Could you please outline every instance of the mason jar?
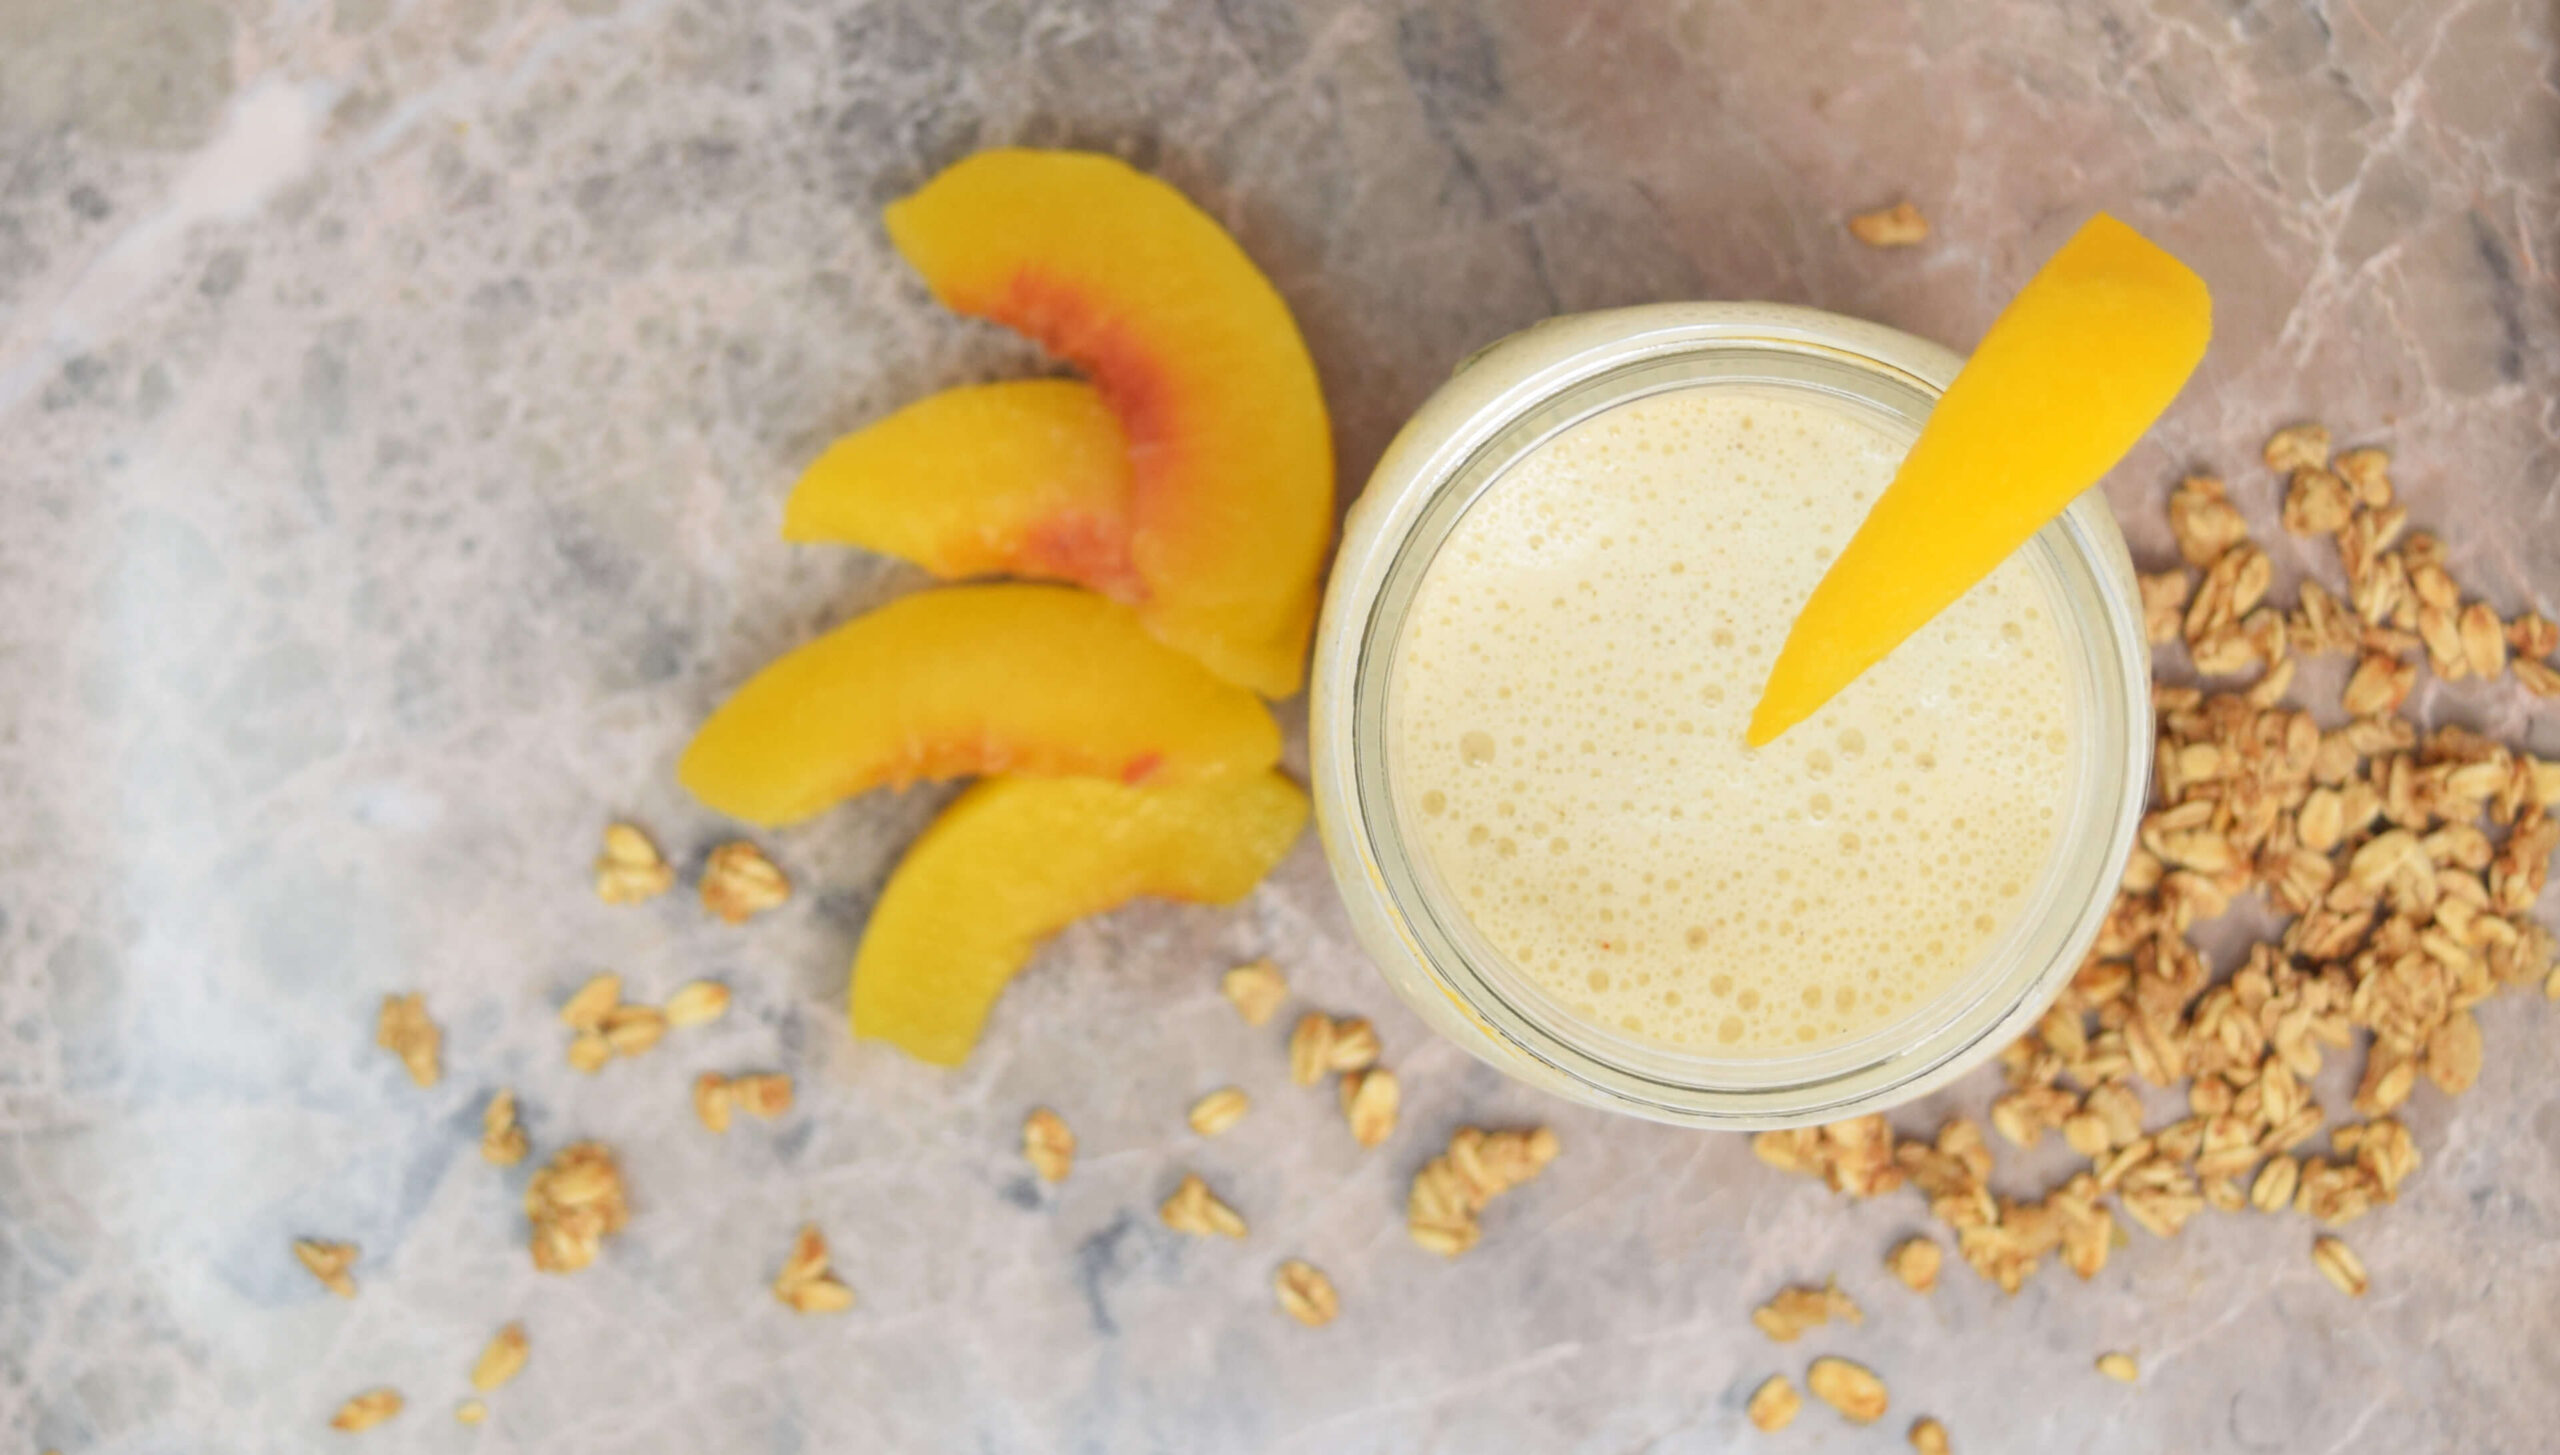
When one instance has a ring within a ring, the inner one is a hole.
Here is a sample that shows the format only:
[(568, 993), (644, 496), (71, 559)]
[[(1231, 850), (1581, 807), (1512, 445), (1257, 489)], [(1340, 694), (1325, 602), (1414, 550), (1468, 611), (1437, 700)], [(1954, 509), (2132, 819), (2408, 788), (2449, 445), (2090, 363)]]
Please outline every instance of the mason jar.
[(1924, 1094), (1977, 1066), (2031, 1026), (2074, 974), (2105, 918), (2144, 809), (2152, 741), (2146, 640), (2131, 559), (2103, 498), (2088, 492), (2020, 549), (2056, 616), (2066, 674), (2068, 762), (2060, 817), (2045, 864), (2008, 922), (1944, 989), (1859, 1037), (1790, 1054), (1718, 1056), (1622, 1034), (1576, 1015), (1492, 946), (1424, 861), (1414, 789), (1397, 781), (1389, 712), (1408, 613), (1431, 563), (1469, 509), (1516, 464), (1560, 433), (1611, 408), (1667, 391), (1728, 388), (1804, 393), (1852, 411), (1908, 442), (1961, 366), (1954, 353), (1893, 329), (1812, 309), (1772, 304), (1661, 304), (1553, 319), (1488, 347), (1466, 361), (1396, 436), (1349, 516), (1315, 640), (1311, 693), (1312, 786), (1324, 848), (1359, 939), (1389, 983), (1437, 1031), (1511, 1076), (1582, 1103), (1671, 1123), (1746, 1130), (1826, 1122), (1872, 1112)]

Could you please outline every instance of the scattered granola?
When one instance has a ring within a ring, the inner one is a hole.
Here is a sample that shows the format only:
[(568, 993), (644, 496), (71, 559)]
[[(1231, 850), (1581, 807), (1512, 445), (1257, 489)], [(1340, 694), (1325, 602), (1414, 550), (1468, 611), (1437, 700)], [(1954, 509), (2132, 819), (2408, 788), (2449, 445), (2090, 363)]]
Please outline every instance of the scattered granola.
[(700, 887), (701, 901), (707, 910), (729, 924), (742, 924), (757, 914), (780, 906), (788, 900), (792, 887), (783, 872), (755, 845), (742, 840), (715, 847), (708, 858)]
[(1160, 1207), (1160, 1217), (1164, 1224), (1175, 1231), (1202, 1237), (1216, 1235), (1239, 1239), (1247, 1235), (1246, 1223), (1234, 1209), (1216, 1197), (1197, 1174), (1187, 1172), (1177, 1189)]
[(1415, 1176), (1408, 1198), (1408, 1234), (1425, 1249), (1453, 1258), (1474, 1246), (1481, 1236), (1480, 1214), (1491, 1198), (1537, 1177), (1559, 1152), (1559, 1142), (1548, 1128), (1491, 1132), (1463, 1126), (1454, 1133), (1446, 1151), (1430, 1160)]
[(1888, 1409), (1888, 1393), (1885, 1385), (1873, 1372), (1854, 1362), (1832, 1356), (1825, 1356), (1814, 1361), (1807, 1372), (1807, 1385), (1812, 1393), (1855, 1424), (1869, 1424), (1882, 1417)]
[(441, 1031), (427, 1015), (421, 994), (413, 993), (403, 996), (384, 996), (377, 1022), (377, 1045), (397, 1055), (415, 1084), (422, 1088), (434, 1087), (442, 1077), (439, 1061)]
[(566, 1274), (589, 1266), (600, 1251), (603, 1239), (619, 1232), (629, 1220), (624, 1184), (611, 1151), (598, 1142), (578, 1142), (563, 1149), (528, 1182), (524, 1203), (532, 1225), (531, 1252), (537, 1270)]
[(1904, 200), (1883, 209), (1854, 215), (1848, 219), (1847, 228), (1860, 243), (1876, 248), (1891, 248), (1917, 245), (1929, 236), (1929, 223), (1914, 203)]
[(337, 1410), (329, 1423), (333, 1429), (353, 1433), (371, 1429), (401, 1413), (404, 1402), (402, 1396), (395, 1390), (386, 1387), (367, 1391), (348, 1400)]
[(473, 1387), (483, 1394), (495, 1391), (521, 1373), (529, 1358), (529, 1340), (521, 1323), (509, 1323), (495, 1335), (476, 1361), (470, 1376)]
[(1952, 1455), (1952, 1446), (1942, 1423), (1934, 1417), (1924, 1416), (1915, 1421), (1908, 1431), (1908, 1441), (1919, 1455)]
[(669, 1024), (664, 1013), (656, 1007), (637, 1004), (622, 1004), (607, 1012), (601, 1034), (615, 1056), (633, 1057), (651, 1050), (663, 1040)]
[(2361, 1298), (2369, 1289), (2369, 1279), (2362, 1261), (2347, 1244), (2332, 1236), (2323, 1235), (2315, 1239), (2312, 1250), (2313, 1259), (2320, 1272), (2336, 1287), (2351, 1298)]
[(696, 1077), (692, 1092), (693, 1106), (699, 1121), (709, 1130), (717, 1134), (724, 1134), (731, 1124), (734, 1103), (730, 1080), (724, 1075), (714, 1071), (704, 1071)]
[(591, 1075), (615, 1058), (643, 1055), (662, 1043), (670, 1028), (704, 1024), (724, 1016), (731, 997), (725, 984), (699, 979), (680, 987), (664, 1007), (623, 1001), (621, 977), (609, 972), (592, 976), (563, 1005), (559, 1018), (576, 1032), (568, 1047), (567, 1058), (573, 1068)]
[(794, 1101), (794, 1084), (789, 1076), (779, 1073), (753, 1073), (733, 1078), (728, 1084), (730, 1100), (736, 1109), (765, 1120), (772, 1120), (788, 1112)]
[(1230, 1086), (1205, 1095), (1193, 1103), (1187, 1113), (1187, 1122), (1193, 1131), (1203, 1136), (1215, 1136), (1233, 1127), (1245, 1116), (1250, 1106), (1249, 1098), (1241, 1089)]
[(1379, 1038), (1370, 1022), (1364, 1018), (1347, 1018), (1334, 1021), (1329, 1048), (1328, 1069), (1342, 1073), (1360, 1072), (1375, 1065), (1381, 1053)]
[(1313, 1009), (1299, 1018), (1288, 1039), (1288, 1073), (1297, 1086), (1312, 1086), (1323, 1080), (1325, 1071), (1364, 1071), (1377, 1064), (1377, 1030), (1361, 1017), (1345, 1017), (1341, 1021)]
[(855, 1305), (855, 1297), (849, 1286), (830, 1275), (791, 1286), (787, 1292), (778, 1292), (777, 1296), (797, 1312), (805, 1314), (830, 1314), (848, 1311)]
[(1061, 1182), (1070, 1174), (1076, 1149), (1076, 1138), (1063, 1119), (1045, 1106), (1031, 1112), (1024, 1122), (1022, 1132), (1023, 1155), (1041, 1178), (1052, 1183)]
[(614, 1053), (611, 1043), (601, 1034), (596, 1032), (582, 1032), (572, 1039), (566, 1054), (567, 1063), (580, 1073), (593, 1074), (611, 1061)]
[(597, 895), (607, 904), (637, 904), (665, 891), (674, 884), (675, 874), (646, 833), (630, 823), (616, 822), (605, 827), (601, 854), (595, 865)]
[(1340, 1082), (1341, 1104), (1352, 1135), (1363, 1148), (1375, 1148), (1392, 1135), (1400, 1111), (1400, 1084), (1393, 1072), (1383, 1067), (1347, 1072)]
[(1268, 1022), (1288, 996), (1288, 985), (1272, 960), (1266, 957), (1226, 971), (1221, 980), (1221, 991), (1249, 1025), (1260, 1026)]
[(674, 1028), (686, 1028), (706, 1024), (721, 1018), (729, 1007), (731, 996), (727, 986), (715, 981), (697, 980), (683, 985), (664, 1003), (663, 1012), (667, 1024)]
[(512, 1089), (500, 1088), (484, 1109), (480, 1150), (484, 1160), (498, 1166), (511, 1166), (521, 1162), (529, 1152), (529, 1137), (518, 1121), (516, 1096)]
[(621, 1003), (621, 981), (619, 975), (607, 972), (592, 976), (563, 1005), (559, 1013), (561, 1022), (578, 1032), (600, 1032), (608, 1015)]
[(1309, 1327), (1322, 1327), (1335, 1319), (1339, 1309), (1338, 1295), (1330, 1280), (1319, 1270), (1302, 1260), (1292, 1259), (1281, 1264), (1275, 1275), (1275, 1288), (1279, 1306), (1294, 1319)]
[(1887, 1265), (1897, 1278), (1914, 1291), (1925, 1294), (1934, 1291), (1943, 1262), (1943, 1254), (1937, 1242), (1924, 1236), (1914, 1236), (1897, 1245), (1888, 1255)]
[(350, 1272), (359, 1255), (358, 1245), (298, 1238), (293, 1245), (295, 1255), (305, 1268), (332, 1293), (341, 1298), (353, 1299), (358, 1291)]
[(851, 1289), (831, 1273), (829, 1249), (823, 1234), (815, 1224), (803, 1224), (796, 1236), (792, 1253), (771, 1286), (776, 1299), (800, 1314), (828, 1314), (845, 1312), (853, 1307), (856, 1300)]
[(1746, 1406), (1746, 1414), (1752, 1424), (1762, 1432), (1774, 1433), (1782, 1430), (1792, 1423), (1802, 1407), (1801, 1397), (1784, 1375), (1771, 1375), (1754, 1390)]
[(1291, 1078), (1299, 1086), (1314, 1086), (1320, 1082), (1331, 1064), (1335, 1023), (1329, 1015), (1312, 1011), (1302, 1015), (1293, 1029), (1288, 1048)]
[(2139, 1367), (2136, 1358), (2132, 1354), (2121, 1352), (2106, 1352), (2095, 1360), (2095, 1369), (2104, 1376), (2122, 1383), (2131, 1384), (2139, 1381)]
[(1784, 1343), (1793, 1341), (1810, 1328), (1818, 1327), (1835, 1318), (1854, 1324), (1863, 1323), (1863, 1313), (1851, 1298), (1838, 1288), (1836, 1280), (1826, 1280), (1824, 1287), (1794, 1286), (1783, 1289), (1767, 1303), (1752, 1311), (1751, 1320), (1772, 1341)]
[(1375, 1064), (1382, 1048), (1374, 1028), (1364, 1017), (1335, 1018), (1312, 1010), (1301, 1017), (1294, 1027), (1288, 1046), (1292, 1079), (1301, 1086), (1316, 1086), (1328, 1072), (1348, 1073), (1364, 1070)]

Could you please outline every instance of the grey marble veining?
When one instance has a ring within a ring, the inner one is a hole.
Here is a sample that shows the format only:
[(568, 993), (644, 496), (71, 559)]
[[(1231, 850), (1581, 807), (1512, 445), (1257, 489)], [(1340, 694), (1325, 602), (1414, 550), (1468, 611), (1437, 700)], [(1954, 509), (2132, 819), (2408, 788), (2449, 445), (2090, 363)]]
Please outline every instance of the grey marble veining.
[[(2560, 1014), (2521, 995), (2488, 1008), (2488, 1075), (2458, 1106), (2424, 1089), (2409, 1114), (2427, 1164), (2400, 1202), (2352, 1228), (2376, 1292), (2349, 1305), (2312, 1271), (2299, 1218), (2205, 1217), (2172, 1245), (2141, 1235), (2090, 1285), (2051, 1271), (2010, 1300), (1958, 1268), (1927, 1301), (1889, 1285), (1877, 1260), (1924, 1212), (1909, 1195), (1856, 1207), (1758, 1166), (1744, 1145), (1555, 1106), (1428, 1040), (1359, 962), (1311, 841), (1238, 910), (1142, 908), (1067, 932), (1008, 998), (966, 1070), (934, 1072), (843, 1034), (843, 970), (876, 886), (938, 797), (877, 795), (768, 843), (806, 892), (746, 931), (709, 924), (686, 891), (634, 910), (598, 906), (585, 870), (605, 818), (634, 815), (695, 869), (725, 831), (669, 781), (688, 727), (765, 657), (917, 579), (890, 563), (778, 542), (782, 492), (832, 435), (937, 387), (1041, 367), (1018, 340), (936, 311), (885, 245), (877, 207), (971, 148), (1001, 142), (1101, 146), (1162, 172), (1232, 226), (1298, 310), (1324, 374), (1351, 485), (1407, 412), (1468, 349), (1548, 313), (1665, 297), (1775, 297), (1867, 315), (1961, 345), (2089, 208), (2106, 205), (2196, 262), (2220, 298), (2219, 340), (2199, 382), (2109, 486), (2143, 554), (2166, 551), (2157, 501), (2183, 468), (2226, 467), (2285, 569), (2315, 557), (2277, 532), (2254, 448), (2270, 426), (2310, 413), (2395, 450), (2403, 494), (2501, 609), (2560, 607), (2560, 326), (2552, 281), (2560, 149), (2552, 12), (2526, 0), (1689, 4), (595, 0), (22, 0), (0, 7), (0, 1442), (25, 1451), (1540, 1451), (1889, 1450), (1913, 1414), (1944, 1418), (1960, 1451), (2532, 1451), (2560, 1424)], [(1368, 1155), (1213, 993), (1215, 970), (1268, 951), (1313, 1004), (1376, 1016), (1410, 1098), (1399, 1137)], [(473, 1151), (480, 1104), (513, 1084), (538, 1148), (592, 1135), (621, 1149), (637, 1215), (599, 1266), (567, 1280), (536, 1275), (522, 1251), (521, 1185)], [(1403, 1237), (1404, 1182), (1452, 1125), (1546, 1118), (1567, 1150), (1545, 1181), (1498, 1204), (1483, 1248), (1445, 1267)], [(603, 966), (651, 997), (704, 973), (736, 987), (732, 1016), (589, 1080), (566, 1069), (552, 1006)], [(1869, 1361), (1894, 1391), (1886, 1424), (1854, 1432), (1817, 1408), (1773, 1441), (1741, 1419), (1756, 1380), (1828, 1349)], [(1837, 1273), (1871, 1310), (1866, 1326), (1775, 1350), (1744, 1317), (1780, 1281)], [(794, 1319), (764, 1289), (801, 1220), (824, 1224), (863, 1307), (837, 1320)], [(798, 1109), (714, 1140), (685, 1108), (693, 1071), (762, 1067), (799, 1077)], [(446, 1081), (420, 1093), (370, 1040), (379, 995), (414, 987), (447, 1028)], [(1183, 1167), (1205, 1170), (1254, 1224), (1242, 1246), (1177, 1240), (1151, 1214)], [(481, 1341), (511, 1317), (532, 1331), (533, 1363), (476, 1433), (449, 1418)], [(1015, 1128), (1035, 1101), (1070, 1117), (1086, 1155), (1061, 1189), (1025, 1181)], [(2426, 707), (2560, 753), (2560, 715), (2475, 686)], [(1269, 1270), (1294, 1253), (1334, 1274), (1345, 1315), (1312, 1334), (1272, 1310)], [(1924, 249), (1864, 251), (1839, 220), (1907, 194), (1939, 229)], [(333, 1300), (290, 1260), (297, 1233), (360, 1242), (360, 1299)], [(340, 1399), (377, 1383), (403, 1389), (411, 1412), (354, 1443), (323, 1428)], [(1258, 1098), (1239, 1130), (1202, 1145), (1179, 1122), (1192, 1095), (1233, 1080)], [(2141, 1351), (2138, 1389), (2089, 1372), (2108, 1348)], [(1979, 1077), (1910, 1121), (1984, 1100)]]

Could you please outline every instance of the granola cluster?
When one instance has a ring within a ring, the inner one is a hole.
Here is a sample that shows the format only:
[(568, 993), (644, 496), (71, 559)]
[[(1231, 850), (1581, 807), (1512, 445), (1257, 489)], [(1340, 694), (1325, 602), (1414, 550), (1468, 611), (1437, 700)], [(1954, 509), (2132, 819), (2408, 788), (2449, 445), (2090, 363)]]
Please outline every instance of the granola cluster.
[(832, 1273), (830, 1249), (822, 1232), (815, 1224), (804, 1224), (795, 1237), (792, 1252), (771, 1287), (776, 1299), (800, 1314), (833, 1314), (850, 1310), (856, 1301), (852, 1290)]
[(1413, 1180), (1408, 1201), (1408, 1231), (1416, 1244), (1451, 1258), (1472, 1248), (1481, 1236), (1480, 1214), (1493, 1197), (1536, 1178), (1560, 1150), (1556, 1136), (1547, 1128), (1488, 1132), (1464, 1126), (1454, 1134), (1445, 1152), (1428, 1162)]
[(1832, 1280), (1820, 1288), (1801, 1286), (1785, 1288), (1752, 1313), (1752, 1322), (1774, 1342), (1793, 1342), (1808, 1330), (1837, 1319), (1854, 1324), (1864, 1323), (1863, 1310)]
[(614, 1156), (603, 1144), (589, 1141), (566, 1146), (528, 1182), (524, 1205), (533, 1230), (531, 1248), (535, 1268), (545, 1272), (568, 1273), (588, 1267), (600, 1252), (604, 1238), (619, 1233), (629, 1220), (624, 1184)]
[(609, 905), (637, 904), (671, 889), (677, 877), (652, 838), (636, 825), (617, 821), (604, 828), (601, 850), (594, 866), (596, 891), (600, 900)]
[(500, 1088), (483, 1109), (483, 1131), (480, 1146), (483, 1159), (497, 1166), (511, 1166), (520, 1163), (530, 1151), (529, 1136), (519, 1121), (516, 1093), (510, 1088)]
[(1186, 1173), (1175, 1191), (1159, 1208), (1160, 1218), (1165, 1226), (1177, 1232), (1199, 1237), (1218, 1236), (1241, 1240), (1247, 1233), (1247, 1225), (1240, 1214), (1211, 1191), (1204, 1180), (1195, 1173)]
[(731, 1127), (733, 1112), (742, 1111), (767, 1121), (787, 1113), (794, 1101), (793, 1083), (786, 1074), (760, 1073), (731, 1077), (716, 1071), (698, 1073), (692, 1088), (693, 1106), (699, 1121), (713, 1133), (724, 1133)]
[(293, 1245), (294, 1254), (308, 1272), (339, 1298), (354, 1299), (359, 1291), (350, 1271), (360, 1254), (356, 1244), (312, 1239), (297, 1239)]
[(1320, 1327), (1330, 1322), (1339, 1312), (1339, 1297), (1331, 1281), (1318, 1269), (1302, 1260), (1292, 1259), (1284, 1262), (1275, 1273), (1275, 1291), (1278, 1303), (1285, 1313), (1308, 1327)]
[(440, 1051), (443, 1033), (426, 1012), (422, 994), (412, 994), (383, 997), (377, 1021), (376, 1043), (397, 1056), (417, 1087), (433, 1088), (441, 1079)]
[(1846, 227), (1857, 241), (1873, 248), (1893, 248), (1915, 246), (1927, 240), (1930, 228), (1924, 215), (1911, 201), (1903, 200), (1885, 208), (1850, 216)]
[(1043, 1180), (1054, 1183), (1064, 1181), (1071, 1172), (1076, 1149), (1076, 1137), (1063, 1119), (1045, 1106), (1028, 1114), (1023, 1127), (1023, 1151), (1025, 1158)]

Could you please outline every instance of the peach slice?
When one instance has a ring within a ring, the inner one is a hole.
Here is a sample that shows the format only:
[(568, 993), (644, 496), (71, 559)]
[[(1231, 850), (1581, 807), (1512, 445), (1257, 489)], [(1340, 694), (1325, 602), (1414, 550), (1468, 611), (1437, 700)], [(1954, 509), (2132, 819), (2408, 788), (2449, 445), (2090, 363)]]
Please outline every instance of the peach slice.
[(1755, 706), (1746, 735), (1751, 746), (1763, 746), (1808, 716), (1991, 572), (2119, 461), (2168, 407), (2204, 356), (2212, 333), (2210, 289), (2189, 267), (2114, 217), (2099, 212), (2056, 252), (2008, 304), (1932, 411), (1897, 473), (1799, 611)]
[(1096, 779), (994, 778), (965, 791), (915, 842), (880, 894), (853, 964), (850, 1017), (857, 1037), (886, 1040), (923, 1061), (952, 1067), (966, 1060), (997, 997), (1045, 939), (1074, 920), (1106, 911), (1140, 895), (1222, 904), (1241, 898), (1280, 860), (1301, 832), (1309, 809), (1303, 791), (1275, 771), (1188, 784), (1134, 787)]
[(762, 826), (797, 822), (872, 786), (995, 772), (1100, 776), (1130, 782), (1183, 781), (1266, 768), (1277, 760), (1281, 738), (1269, 711), (1247, 691), (1214, 678), (1199, 664), (1149, 636), (1128, 607), (1070, 588), (1025, 583), (937, 589), (898, 599), (778, 658), (738, 690), (702, 727), (679, 762), (678, 779), (708, 806)]
[(1007, 149), (968, 157), (885, 211), (888, 235), (947, 307), (1016, 328), (1087, 371), (1126, 433), (1133, 479), (1129, 557), (1145, 593), (1139, 609), (1149, 629), (1228, 679), (1276, 698), (1298, 689), (1331, 525), (1334, 469), (1329, 423), (1312, 361), (1283, 300), (1230, 236), (1171, 186), (1104, 155)]
[(958, 388), (925, 398), (834, 443), (798, 482), (786, 507), (782, 534), (788, 541), (850, 544), (911, 561), (944, 580), (1005, 575), (1071, 582), (1134, 604), (1146, 595), (1129, 558), (1131, 472), (1122, 428), (1095, 389), (1077, 380), (1034, 379)]

